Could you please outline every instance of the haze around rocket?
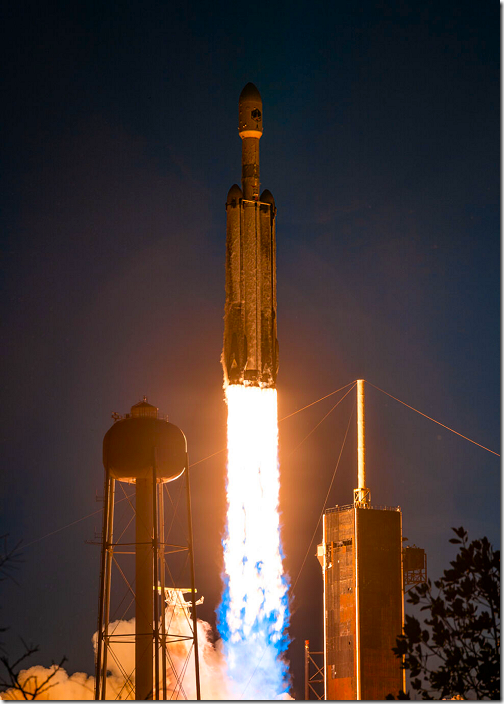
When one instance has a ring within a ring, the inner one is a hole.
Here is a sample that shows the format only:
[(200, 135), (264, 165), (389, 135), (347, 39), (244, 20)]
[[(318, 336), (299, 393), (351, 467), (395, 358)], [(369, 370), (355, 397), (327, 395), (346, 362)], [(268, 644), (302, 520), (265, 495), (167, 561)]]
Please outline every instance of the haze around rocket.
[(224, 321), (224, 341), (222, 357), (225, 385), (238, 384), (269, 388), (275, 387), (278, 368), (278, 349), (276, 315), (276, 254), (275, 221), (276, 209), (274, 199), (269, 190), (264, 190), (260, 196), (259, 143), (263, 130), (262, 100), (258, 90), (252, 83), (248, 83), (243, 89), (239, 99), (239, 134), (242, 140), (242, 188), (235, 184), (229, 190), (226, 203), (227, 219), (226, 294)]

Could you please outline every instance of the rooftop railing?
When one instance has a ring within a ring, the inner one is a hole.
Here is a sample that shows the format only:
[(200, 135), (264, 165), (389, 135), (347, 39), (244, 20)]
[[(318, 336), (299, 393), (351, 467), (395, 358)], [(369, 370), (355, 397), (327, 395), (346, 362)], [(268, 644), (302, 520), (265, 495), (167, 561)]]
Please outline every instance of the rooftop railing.
[[(340, 506), (338, 505), (334, 507), (326, 509), (325, 513), (330, 513), (347, 511), (354, 508), (353, 503), (348, 505), (344, 505)], [(400, 511), (400, 506), (373, 505), (368, 507), (369, 509), (378, 510), (396, 511)]]

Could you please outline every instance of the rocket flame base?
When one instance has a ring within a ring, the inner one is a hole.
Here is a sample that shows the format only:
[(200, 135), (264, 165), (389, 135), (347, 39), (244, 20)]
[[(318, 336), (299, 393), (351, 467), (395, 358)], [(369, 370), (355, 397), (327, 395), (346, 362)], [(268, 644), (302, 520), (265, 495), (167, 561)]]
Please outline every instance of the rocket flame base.
[(286, 630), (288, 623), (288, 583), (283, 571), (280, 537), (280, 521), (278, 508), (280, 483), (278, 456), (277, 394), (275, 389), (249, 388), (233, 384), (226, 389), (228, 420), (227, 534), (223, 542), (226, 589), (219, 611), (219, 630), (223, 638), (229, 676), (233, 682), (236, 699), (276, 699), (288, 690), (288, 665), (282, 656), (289, 642)]

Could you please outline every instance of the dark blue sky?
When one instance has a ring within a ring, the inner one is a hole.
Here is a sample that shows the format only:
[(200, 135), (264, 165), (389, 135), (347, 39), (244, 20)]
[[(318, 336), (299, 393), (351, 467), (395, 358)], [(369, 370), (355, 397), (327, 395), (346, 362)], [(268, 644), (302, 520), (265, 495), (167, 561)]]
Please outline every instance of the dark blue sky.
[[(277, 204), (279, 375), (280, 418), (360, 376), (495, 451), (500, 452), (499, 12), (497, 3), (439, 2), (339, 3), (278, 2), (261, 10), (246, 4), (150, 2), (139, 3), (8, 3), (2, 8), (2, 185), (2, 389), (3, 531), (27, 544), (97, 509), (94, 492), (102, 493), (101, 443), (113, 410), (123, 413), (144, 394), (186, 432), (193, 462), (225, 447), (225, 423), (220, 356), (223, 327), (226, 193), (240, 178), (241, 145), (237, 132), (237, 101), (244, 83), (255, 82), (263, 97), (264, 135), (261, 141), (261, 187), (271, 189)], [(500, 541), (500, 459), (431, 423), (368, 387), (368, 481), (375, 504), (402, 505), (405, 536), (427, 550), (430, 576), (437, 577), (455, 551), (448, 543), (451, 526), (465, 525), (471, 536)], [(40, 644), (42, 665), (67, 654), (69, 671), (93, 669), (90, 639), (96, 624), (99, 565), (97, 548), (84, 544), (102, 524), (97, 516), (26, 547), (17, 585), (3, 583), (1, 620), (12, 627), (4, 639), (10, 648), (18, 635)], [(330, 398), (281, 424), (282, 515), (287, 569), (295, 582), (315, 526), (338, 456), (352, 405), (347, 398), (295, 453), (295, 448), (332, 406)], [(221, 540), (225, 517), (225, 460), (222, 454), (194, 468), (192, 482), (198, 590), (206, 596), (200, 615), (213, 623), (220, 592)], [(294, 594), (290, 649), (296, 694), (302, 694), (303, 639), (319, 648), (322, 634), (321, 576), (313, 545)], [(355, 432), (352, 425), (328, 505), (350, 503), (356, 475)]]

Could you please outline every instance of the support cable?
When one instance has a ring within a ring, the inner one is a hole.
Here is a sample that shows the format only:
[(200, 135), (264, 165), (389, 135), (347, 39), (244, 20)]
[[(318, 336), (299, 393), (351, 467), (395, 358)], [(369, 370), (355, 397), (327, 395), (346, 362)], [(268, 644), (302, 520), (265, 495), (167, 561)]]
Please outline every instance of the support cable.
[(291, 592), (293, 592), (297, 584), (303, 569), (314, 539), (317, 532), (328, 501), (329, 497), (339, 465), (349, 430), (355, 407), (355, 402), (354, 402), (343, 441), (338, 458), (329, 486), (317, 523), (303, 561), (298, 573), (297, 577), (292, 587)]
[(222, 449), (211, 454), (195, 462), (190, 465), (191, 468), (195, 467), (195, 466), (204, 462), (211, 458), (223, 453), (228, 448), (222, 448)]
[[(462, 434), (413, 407), (366, 380), (366, 383), (415, 412), (450, 431), (477, 446), (499, 457), (502, 456), (500, 454)], [(23, 548), (29, 547), (78, 523), (96, 515), (102, 512), (104, 509), (99, 509), (93, 512), (40, 537), (24, 545)], [(305, 410), (351, 385), (357, 383), (354, 381), (324, 396), (284, 417), (278, 421), (279, 423)], [(191, 464), (190, 467), (192, 468), (226, 451), (227, 447), (222, 449), (211, 454)], [(130, 498), (134, 495), (134, 493), (115, 502), (116, 505)]]
[[(23, 549), (31, 546), (76, 524), (102, 512), (104, 508), (101, 508), (76, 520), (38, 538), (24, 545)], [(355, 380), (337, 390), (332, 392), (305, 406), (282, 418), (277, 422), (281, 422), (303, 411), (333, 395), (353, 384), (355, 384)], [(190, 469), (226, 451), (227, 447), (225, 447), (191, 464)], [(115, 502), (116, 505), (128, 499), (131, 499), (134, 495), (134, 493), (120, 499)]]
[(441, 426), (453, 433), (465, 439), (483, 449), (499, 457), (500, 457), (500, 454), (480, 444), (466, 436), (458, 432), (444, 424), (425, 414), (394, 396), (385, 391), (379, 387), (366, 380), (366, 383), (393, 399), (424, 417)]
[[(80, 522), (98, 514), (103, 512), (103, 508), (101, 508), (68, 524), (53, 531), (28, 543), (23, 546), (23, 550), (24, 549), (44, 539), (60, 532)], [(116, 506), (127, 499), (132, 498), (130, 497), (135, 495), (133, 494), (116, 501), (114, 505)]]
[[(337, 393), (345, 389), (349, 386), (354, 386), (356, 382), (353, 381), (348, 384), (318, 399), (280, 419), (279, 418), (279, 423), (311, 407)], [(209, 455), (191, 464), (189, 468), (192, 468), (226, 451), (227, 447), (220, 450)]]
[(349, 386), (355, 386), (356, 382), (357, 381), (353, 381), (348, 384), (330, 393), (307, 405), (280, 419), (279, 422), (281, 422), (305, 410), (337, 393), (341, 391)]
[[(333, 406), (314, 427), (303, 439), (298, 445), (294, 448), (286, 459), (287, 461), (297, 450), (313, 433), (322, 423), (355, 387), (357, 382), (354, 382), (350, 389), (346, 392), (344, 396), (340, 399)], [(299, 410), (304, 410), (303, 408)]]
[[(330, 494), (346, 441), (355, 407), (355, 403), (354, 403), (345, 434), (338, 458), (324, 502), (321, 513), (320, 514), (313, 534), (302, 564), (297, 577), (291, 590), (291, 594), (294, 591), (300, 576), (310, 550), (317, 531)], [(261, 656), (241, 695), (240, 699), (243, 699), (246, 691), (256, 672), (267, 649), (263, 649)], [(356, 382), (352, 382), (353, 384), (352, 388), (344, 395), (322, 419), (304, 439), (302, 442), (320, 425), (352, 389)]]

